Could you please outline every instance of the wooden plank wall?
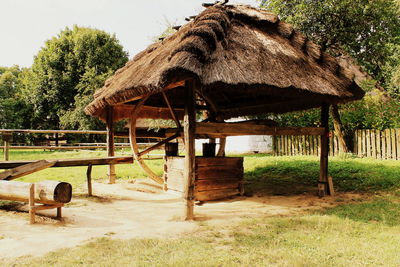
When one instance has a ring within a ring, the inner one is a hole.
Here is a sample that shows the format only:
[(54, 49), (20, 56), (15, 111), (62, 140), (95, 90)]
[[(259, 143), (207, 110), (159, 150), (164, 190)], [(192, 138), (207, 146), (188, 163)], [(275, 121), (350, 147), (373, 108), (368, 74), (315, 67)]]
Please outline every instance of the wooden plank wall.
[(356, 130), (354, 137), (354, 153), (359, 157), (368, 157), (380, 159), (400, 160), (400, 129), (389, 129), (381, 130), (367, 129), (365, 130)]
[[(368, 157), (380, 159), (400, 160), (400, 129), (387, 129), (383, 130), (367, 129), (356, 130), (354, 134), (354, 142), (353, 153), (359, 157)], [(273, 147), (274, 155), (279, 156), (308, 155), (319, 155), (320, 151), (320, 140), (319, 136), (275, 136), (273, 142)], [(329, 139), (330, 149), (329, 156), (338, 156), (341, 152), (339, 148), (337, 136), (330, 135), (333, 136)]]

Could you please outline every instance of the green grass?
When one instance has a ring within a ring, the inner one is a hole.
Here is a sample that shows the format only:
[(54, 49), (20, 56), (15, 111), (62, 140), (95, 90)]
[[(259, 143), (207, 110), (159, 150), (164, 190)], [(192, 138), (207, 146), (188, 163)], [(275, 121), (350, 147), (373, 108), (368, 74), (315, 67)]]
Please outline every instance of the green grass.
[[(317, 180), (319, 175), (319, 158), (310, 156), (281, 157), (265, 156), (256, 155), (245, 157), (245, 178), (248, 183), (247, 188), (249, 191), (260, 194), (296, 194), (315, 189)], [(343, 159), (335, 157), (331, 157), (329, 161), (329, 175), (333, 177), (334, 185), (336, 190), (343, 191), (373, 192), (383, 190), (390, 190), (394, 188), (400, 188), (400, 162), (390, 160), (382, 161), (371, 159), (361, 159), (353, 158)]]
[(96, 239), (89, 243), (70, 249), (63, 249), (38, 258), (24, 257), (17, 260), (4, 261), (2, 265), (11, 266), (400, 266), (400, 255), (398, 251), (400, 243), (400, 228), (377, 224), (357, 222), (335, 216), (319, 215), (308, 215), (292, 217), (247, 219), (223, 229), (205, 226), (199, 231), (190, 236), (173, 239), (148, 239), (114, 240), (107, 238)]
[[(400, 260), (400, 166), (400, 162), (349, 158), (330, 158), (329, 171), (334, 180), (336, 190), (366, 193), (370, 197), (343, 204), (339, 196), (337, 200), (338, 206), (300, 216), (247, 218), (228, 226), (208, 226), (206, 221), (199, 223), (200, 229), (190, 235), (171, 239), (147, 239), (115, 240), (108, 238), (95, 239), (88, 243), (74, 248), (58, 250), (41, 257), (26, 257), (0, 261), (0, 266), (400, 266)], [(289, 195), (315, 190), (319, 171), (319, 161), (317, 157), (275, 157), (263, 155), (247, 155), (245, 159), (245, 168), (246, 190), (252, 194), (263, 195)], [(24, 179), (58, 178), (79, 185), (85, 182), (85, 168), (73, 168), (54, 168), (33, 174)], [(12, 155), (13, 159), (25, 159), (91, 157), (104, 156), (104, 152), (18, 152)], [(117, 174), (120, 179), (136, 178), (144, 176), (137, 166), (127, 165), (118, 165)], [(106, 167), (95, 167), (94, 179), (105, 179)], [(155, 171), (162, 173), (162, 160), (149, 162)]]
[(387, 197), (383, 198), (377, 197), (371, 201), (368, 201), (360, 203), (339, 205), (339, 206), (329, 209), (328, 209), (322, 213), (329, 215), (334, 215), (343, 218), (350, 219), (354, 221), (377, 223), (384, 224), (390, 226), (396, 226), (400, 225), (400, 203), (398, 202), (400, 199), (392, 197), (388, 198)]

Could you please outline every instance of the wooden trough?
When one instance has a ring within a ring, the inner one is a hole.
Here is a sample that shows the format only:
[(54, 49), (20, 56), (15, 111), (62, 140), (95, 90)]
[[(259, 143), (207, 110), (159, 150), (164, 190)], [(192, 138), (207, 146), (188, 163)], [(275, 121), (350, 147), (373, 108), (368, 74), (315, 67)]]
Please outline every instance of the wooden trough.
[[(14, 181), (0, 181), (0, 199), (25, 202), (29, 202), (29, 208), (30, 222), (32, 225), (35, 221), (35, 215), (36, 211), (48, 209), (57, 208), (57, 218), (61, 218), (61, 209), (65, 203), (70, 203), (72, 196), (72, 187), (69, 183), (54, 181), (43, 181), (35, 183), (29, 183)], [(43, 204), (41, 205), (35, 205), (35, 203)]]
[[(239, 157), (196, 157), (195, 164), (194, 201), (205, 201), (216, 200), (243, 194), (243, 158)], [(172, 190), (183, 194), (185, 192), (184, 165), (185, 157), (172, 156), (166, 157), (165, 170), (165, 180), (169, 191)]]

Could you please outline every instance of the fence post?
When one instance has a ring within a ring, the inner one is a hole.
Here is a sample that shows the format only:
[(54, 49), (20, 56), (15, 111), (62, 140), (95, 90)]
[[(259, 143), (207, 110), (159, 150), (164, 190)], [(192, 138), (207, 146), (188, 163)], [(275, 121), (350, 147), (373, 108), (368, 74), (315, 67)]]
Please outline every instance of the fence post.
[(321, 137), (320, 169), (320, 173), (318, 185), (318, 194), (321, 198), (327, 194), (328, 168), (329, 146), (329, 104), (325, 103), (323, 103), (321, 109), (321, 125), (324, 129), (324, 133)]
[(9, 159), (9, 155), (10, 143), (12, 140), (12, 134), (7, 133), (3, 133), (2, 136), (2, 138), (4, 142), (4, 161), (8, 161)]
[[(111, 157), (115, 155), (114, 148), (114, 132), (113, 111), (113, 107), (107, 105), (106, 110), (106, 115), (107, 135), (107, 153), (109, 157)], [(108, 171), (109, 183), (114, 185), (116, 177), (115, 170), (115, 165), (111, 163), (108, 167)]]
[(400, 160), (400, 129), (395, 129), (396, 133), (396, 144), (397, 156), (397, 160)]

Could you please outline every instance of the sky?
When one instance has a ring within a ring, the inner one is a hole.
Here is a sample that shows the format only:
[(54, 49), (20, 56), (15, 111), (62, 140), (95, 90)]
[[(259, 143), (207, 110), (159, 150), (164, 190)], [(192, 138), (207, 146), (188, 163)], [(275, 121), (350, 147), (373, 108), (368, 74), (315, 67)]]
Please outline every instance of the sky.
[[(0, 0), (0, 66), (7, 66), (18, 65), (22, 67), (31, 67), (34, 57), (47, 40), (58, 34), (61, 30), (74, 25), (96, 28), (116, 35), (122, 45), (129, 53), (130, 58), (147, 47), (157, 35), (163, 32), (169, 23), (180, 25), (185, 23), (184, 18), (192, 15), (196, 15), (203, 10), (201, 4), (205, 2), (211, 3), (215, 0), (95, 0)], [(241, 3), (257, 6), (257, 0), (230, 0), (229, 4)]]

